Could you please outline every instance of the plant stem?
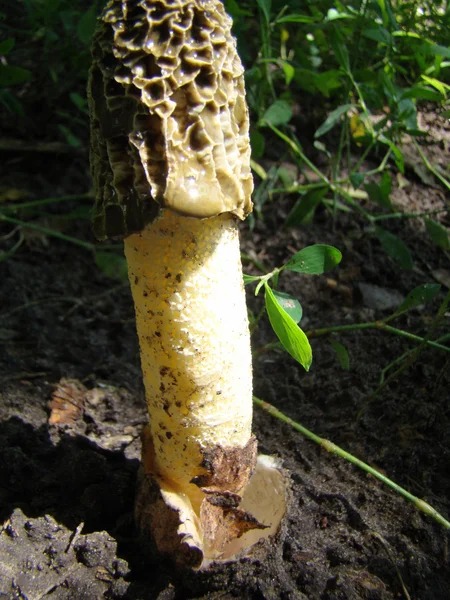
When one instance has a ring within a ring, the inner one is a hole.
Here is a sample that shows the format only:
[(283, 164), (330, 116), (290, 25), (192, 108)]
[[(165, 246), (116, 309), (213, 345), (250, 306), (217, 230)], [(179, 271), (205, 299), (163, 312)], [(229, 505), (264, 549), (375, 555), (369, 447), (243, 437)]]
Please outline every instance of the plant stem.
[(305, 155), (298, 144), (297, 144), (281, 131), (276, 127), (268, 123), (268, 126), (282, 139), (287, 143), (290, 147), (313, 172), (328, 186), (330, 185), (330, 181)]
[[(395, 359), (388, 365), (382, 369), (380, 379), (379, 385), (383, 384), (385, 377), (386, 373), (396, 365), (400, 363), (413, 353), (417, 348), (412, 348), (407, 351), (400, 356)], [(444, 342), (450, 339), (450, 334), (446, 334), (438, 338), (437, 342)]]
[(255, 266), (261, 271), (264, 273), (265, 269), (262, 263), (256, 259), (244, 253), (241, 253), (241, 260), (244, 261), (251, 263)]
[(355, 202), (348, 192), (341, 187), (337, 185), (332, 185), (331, 188), (332, 190), (337, 192), (341, 196), (342, 196), (349, 205), (357, 211), (361, 213), (369, 222), (372, 222), (373, 218), (368, 212), (359, 205), (359, 203)]
[(359, 330), (368, 329), (375, 329), (384, 331), (395, 334), (420, 343), (426, 342), (425, 343), (431, 346), (445, 351), (450, 353), (450, 347), (448, 347), (433, 341), (394, 327), (388, 325), (382, 321), (376, 321), (372, 322), (330, 327), (310, 330), (305, 332), (308, 338), (311, 338), (325, 336), (334, 333)]
[[(265, 305), (263, 305), (259, 312), (252, 322), (249, 325), (250, 335), (254, 335), (253, 334), (257, 327), (259, 323), (259, 322), (265, 313), (266, 311)], [(256, 354), (252, 353), (252, 357), (256, 356), (254, 355)]]
[(415, 496), (375, 469), (341, 448), (332, 442), (318, 436), (301, 425), (280, 411), (272, 405), (254, 396), (252, 401), (263, 410), (279, 420), (289, 425), (294, 429), (326, 450), (343, 458), (371, 475), (391, 488), (412, 503), (421, 511), (426, 515), (430, 516), (447, 529), (450, 529), (450, 522), (426, 502)]
[[(449, 291), (440, 306), (432, 324), (427, 333), (426, 338), (419, 338), (421, 342), (418, 347), (414, 349), (407, 361), (385, 379), (369, 397), (367, 401), (358, 413), (358, 418), (364, 413), (367, 407), (377, 395), (381, 391), (388, 385), (390, 381), (402, 373), (412, 365), (418, 358), (424, 347), (428, 344), (436, 347), (437, 342), (431, 343), (429, 339), (434, 332), (444, 316), (450, 301), (450, 291)], [(441, 349), (445, 348), (450, 353), (450, 347), (446, 347), (439, 344), (438, 345)], [(396, 329), (389, 326), (386, 326), (388, 329)], [(412, 334), (408, 334), (407, 338), (413, 335)], [(403, 332), (404, 334), (408, 332)]]
[(53, 204), (75, 200), (82, 200), (87, 199), (92, 200), (93, 197), (91, 193), (86, 193), (84, 194), (76, 194), (44, 199), (40, 200), (8, 205), (2, 208), (2, 212), (15, 212), (19, 210), (30, 208), (34, 208), (46, 205)]
[(352, 173), (357, 173), (360, 167), (374, 146), (375, 146), (376, 140), (372, 140), (368, 146), (366, 148), (359, 159), (352, 171)]
[(20, 231), (18, 241), (7, 251), (1, 253), (0, 256), (0, 262), (6, 260), (10, 257), (19, 249), (22, 244), (24, 240), (24, 236), (22, 231)]
[(380, 215), (371, 217), (374, 222), (375, 221), (385, 220), (399, 218), (421, 218), (439, 214), (447, 213), (449, 209), (437, 209), (435, 210), (426, 212), (418, 213), (402, 213), (400, 212)]
[[(441, 175), (433, 166), (422, 151), (419, 145), (415, 139), (412, 139), (416, 149), (421, 157), (425, 165), (434, 176), (450, 191), (450, 182)], [(446, 200), (447, 205), (449, 206), (449, 202)]]
[[(400, 329), (388, 325), (382, 321), (336, 326), (309, 330), (304, 332), (308, 339), (327, 336), (336, 333), (349, 332), (361, 330), (372, 329), (380, 330), (400, 336), (421, 344), (428, 345), (434, 348), (450, 353), (450, 347), (442, 344), (437, 341), (431, 341), (428, 337), (424, 338)], [(278, 342), (267, 344), (253, 352), (253, 357), (255, 358), (271, 350), (281, 349), (282, 345)], [(443, 336), (439, 341), (446, 341), (449, 336)], [(416, 351), (417, 347), (411, 350), (411, 352)]]
[(46, 235), (52, 236), (63, 240), (80, 246), (92, 251), (95, 250), (95, 245), (91, 243), (87, 242), (71, 236), (68, 236), (62, 233), (55, 230), (49, 228), (43, 227), (34, 223), (26, 222), (10, 217), (5, 216), (7, 215), (0, 214), (0, 221), (3, 221), (18, 225), (23, 228), (33, 229), (42, 233)]

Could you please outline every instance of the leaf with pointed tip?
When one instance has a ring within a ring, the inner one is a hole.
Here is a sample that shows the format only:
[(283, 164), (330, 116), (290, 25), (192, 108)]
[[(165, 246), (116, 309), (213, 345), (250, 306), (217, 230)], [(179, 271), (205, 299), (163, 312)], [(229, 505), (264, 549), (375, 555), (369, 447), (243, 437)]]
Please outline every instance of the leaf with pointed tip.
[(365, 177), (364, 173), (353, 173), (351, 174), (350, 175), (350, 180), (353, 187), (356, 190), (360, 187), (363, 182)]
[(393, 211), (393, 207), (390, 199), (390, 195), (392, 187), (391, 180), (389, 174), (385, 172), (381, 181), (380, 184), (378, 184), (371, 182), (364, 185), (365, 190), (368, 194), (371, 200), (378, 203), (382, 207), (387, 209)]
[(450, 250), (450, 242), (449, 233), (448, 229), (439, 223), (433, 220), (429, 219), (425, 219), (426, 230), (431, 238), (435, 244), (444, 250)]
[(278, 303), (291, 318), (297, 323), (301, 322), (302, 314), (302, 307), (299, 301), (294, 297), (287, 293), (280, 291), (272, 289), (275, 298)]
[(331, 338), (329, 341), (336, 353), (336, 355), (340, 365), (343, 369), (348, 371), (350, 369), (349, 358), (348, 352), (344, 345)]
[(291, 107), (287, 101), (283, 100), (276, 100), (265, 112), (261, 120), (261, 125), (268, 124), (271, 126), (276, 126), (283, 125), (288, 123), (292, 116), (292, 111)]
[(326, 119), (319, 127), (316, 131), (314, 135), (315, 138), (319, 138), (330, 130), (339, 122), (341, 117), (351, 108), (352, 108), (352, 104), (345, 104), (338, 107), (330, 113)]
[(326, 187), (310, 190), (297, 201), (286, 219), (285, 225), (289, 227), (290, 226), (302, 224), (304, 222), (305, 218), (312, 214), (315, 209), (322, 200), (330, 188), (327, 185)]
[(277, 301), (271, 288), (265, 283), (265, 303), (268, 316), (273, 329), (278, 338), (286, 351), (308, 371), (312, 362), (312, 350), (306, 335), (287, 312), (283, 309)]
[(439, 293), (441, 286), (440, 284), (432, 283), (427, 283), (418, 286), (411, 291), (403, 302), (396, 311), (399, 313), (413, 308), (430, 301)]
[(380, 227), (376, 227), (375, 232), (380, 241), (383, 248), (386, 253), (387, 254), (401, 265), (404, 269), (411, 270), (414, 266), (411, 254), (405, 243), (399, 238), (390, 232)]
[(333, 268), (340, 263), (342, 256), (341, 252), (332, 246), (318, 244), (316, 245), (308, 246), (297, 253), (286, 263), (285, 268), (295, 272), (307, 274), (322, 274)]
[(98, 267), (104, 274), (113, 279), (121, 281), (125, 281), (127, 279), (128, 273), (127, 265), (125, 257), (112, 252), (100, 251), (96, 251), (95, 256), (95, 261)]

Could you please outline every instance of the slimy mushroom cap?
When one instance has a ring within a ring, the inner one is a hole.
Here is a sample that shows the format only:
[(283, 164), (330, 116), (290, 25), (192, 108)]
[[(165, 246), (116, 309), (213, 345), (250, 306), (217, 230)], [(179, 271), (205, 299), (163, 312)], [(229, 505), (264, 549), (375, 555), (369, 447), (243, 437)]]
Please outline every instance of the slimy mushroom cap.
[(93, 44), (93, 64), (90, 75), (89, 94), (91, 117), (91, 162), (96, 194), (94, 213), (94, 231), (99, 239), (126, 235), (141, 230), (158, 216), (161, 208), (169, 208), (182, 215), (205, 219), (228, 211), (243, 220), (252, 209), (251, 196), (253, 185), (250, 167), (249, 122), (244, 89), (243, 68), (236, 50), (236, 42), (231, 33), (231, 21), (218, 0), (111, 0), (106, 6), (96, 31)]

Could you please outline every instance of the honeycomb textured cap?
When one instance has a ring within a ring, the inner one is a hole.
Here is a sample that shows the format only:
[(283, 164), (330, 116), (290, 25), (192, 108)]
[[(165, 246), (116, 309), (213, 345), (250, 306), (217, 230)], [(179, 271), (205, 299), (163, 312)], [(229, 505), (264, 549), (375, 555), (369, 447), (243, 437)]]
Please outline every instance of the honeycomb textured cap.
[(94, 212), (94, 231), (100, 239), (128, 234), (139, 230), (157, 217), (161, 208), (169, 208), (183, 215), (206, 218), (230, 211), (242, 220), (252, 210), (251, 195), (253, 184), (250, 166), (249, 123), (244, 86), (243, 69), (231, 31), (231, 20), (218, 0), (110, 0), (99, 20), (93, 42), (93, 59), (88, 90), (91, 116), (91, 165), (96, 193)]

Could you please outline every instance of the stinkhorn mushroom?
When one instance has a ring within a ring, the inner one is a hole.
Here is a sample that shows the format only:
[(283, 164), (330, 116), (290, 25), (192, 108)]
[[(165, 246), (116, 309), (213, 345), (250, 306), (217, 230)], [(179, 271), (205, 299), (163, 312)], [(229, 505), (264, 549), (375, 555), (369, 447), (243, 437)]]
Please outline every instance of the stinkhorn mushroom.
[(216, 560), (227, 560), (244, 552), (261, 537), (275, 534), (284, 511), (285, 484), (277, 465), (268, 457), (257, 458), (256, 438), (252, 435), (252, 378), (250, 342), (241, 264), (237, 221), (251, 212), (252, 177), (250, 167), (249, 126), (242, 67), (231, 32), (231, 21), (219, 0), (110, 0), (100, 17), (93, 42), (93, 63), (90, 74), (89, 95), (91, 118), (91, 164), (96, 193), (93, 224), (97, 238), (123, 237), (135, 309), (144, 382), (150, 420), (143, 436), (142, 464), (136, 506), (137, 522), (143, 531), (149, 530), (159, 550), (183, 564), (197, 568)]

